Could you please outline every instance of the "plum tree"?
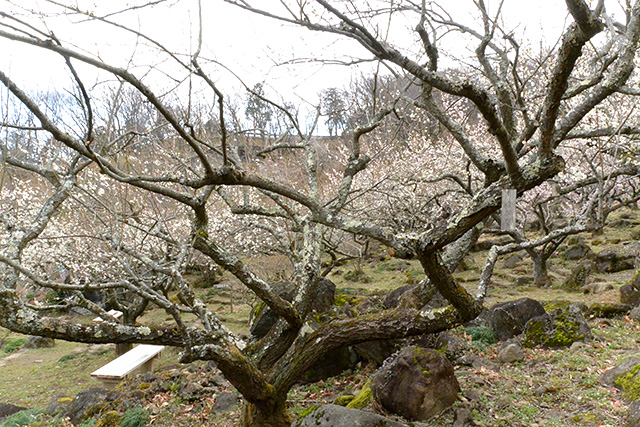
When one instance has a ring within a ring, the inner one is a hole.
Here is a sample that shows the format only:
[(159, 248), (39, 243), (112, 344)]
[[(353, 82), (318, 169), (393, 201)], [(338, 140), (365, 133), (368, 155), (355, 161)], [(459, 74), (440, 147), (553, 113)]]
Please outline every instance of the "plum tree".
[[(623, 138), (637, 134), (634, 119), (601, 125), (593, 120), (599, 106), (614, 98), (633, 98), (638, 92), (627, 84), (634, 71), (640, 33), (640, 1), (622, 7), (626, 22), (615, 22), (600, 0), (592, 9), (585, 0), (565, 0), (571, 20), (558, 44), (538, 61), (526, 59), (516, 38), (502, 23), (500, 6), (490, 10), (482, 0), (473, 3), (479, 25), (462, 23), (447, 2), (377, 1), (361, 5), (351, 1), (277, 2), (226, 1), (239, 9), (337, 38), (353, 40), (400, 82), (397, 92), (369, 104), (373, 109), (346, 132), (348, 143), (328, 150), (314, 134), (320, 115), (305, 124), (283, 102), (250, 92), (288, 124), (280, 136), (269, 140), (261, 156), (247, 162), (238, 155), (238, 136), (229, 125), (228, 101), (222, 84), (212, 76), (219, 64), (203, 59), (203, 38), (188, 49), (178, 52), (116, 19), (128, 13), (146, 13), (145, 5), (120, 11), (84, 9), (75, 2), (46, 2), (52, 10), (41, 13), (7, 3), (0, 22), (0, 38), (11, 46), (59, 55), (74, 83), (72, 103), (61, 112), (17, 83), (10, 70), (0, 70), (8, 107), (3, 113), (2, 161), (14, 175), (32, 173), (48, 189), (37, 208), (29, 205), (29, 189), (17, 187), (2, 199), (3, 222), (0, 261), (5, 266), (0, 287), (0, 325), (18, 332), (82, 342), (151, 343), (181, 347), (181, 361), (212, 360), (246, 400), (242, 426), (285, 426), (291, 422), (286, 406), (287, 392), (311, 366), (337, 348), (368, 341), (405, 337), (449, 329), (479, 315), (489, 285), (493, 252), (475, 294), (455, 282), (450, 271), (482, 223), (500, 210), (502, 189), (514, 188), (520, 197), (564, 171), (563, 143), (582, 132), (584, 138)], [(322, 272), (320, 259), (326, 247), (324, 237), (333, 230), (377, 241), (396, 257), (419, 260), (426, 276), (407, 301), (393, 309), (350, 316), (340, 315), (310, 331), (308, 327)], [(196, 253), (231, 273), (277, 315), (278, 321), (262, 339), (249, 344), (228, 330), (182, 276), (186, 264)], [(105, 59), (78, 40), (62, 40), (50, 29), (60, 15), (78, 17), (83, 25), (107, 26), (135, 39), (172, 67), (160, 70), (156, 59), (147, 67)], [(291, 302), (282, 298), (273, 285), (250, 269), (237, 251), (257, 241), (289, 248), (295, 293)], [(173, 325), (119, 325), (81, 291), (125, 291), (168, 312)], [(104, 317), (107, 322), (86, 325), (44, 312), (27, 300), (19, 284), (74, 293), (71, 301)], [(87, 249), (90, 260), (79, 256), (69, 280), (62, 281), (30, 259), (51, 241), (54, 254), (65, 244)], [(97, 90), (125, 88), (138, 96), (155, 121), (124, 120), (118, 127), (118, 107), (99, 104)], [(421, 132), (391, 147), (392, 133), (375, 131), (385, 127), (422, 126), (418, 110), (443, 132)], [(452, 45), (472, 50), (474, 73), (459, 63), (442, 67), (445, 58), (463, 53)], [(404, 200), (403, 220), (394, 221), (388, 196), (400, 194)], [(211, 98), (214, 113), (204, 118), (195, 106), (198, 93)], [(101, 84), (88, 86), (78, 70), (97, 69)], [(437, 309), (424, 308), (437, 289), (449, 304)], [(553, 233), (535, 241), (515, 243), (522, 249), (537, 247), (559, 236)], [(25, 158), (17, 147), (47, 147), (44, 155)], [(169, 74), (174, 89), (166, 90), (148, 75)], [(385, 178), (384, 166), (403, 172), (402, 180)], [(158, 278), (178, 290), (179, 299), (169, 298)], [(433, 193), (436, 183), (442, 194), (432, 199), (411, 196)], [(191, 313), (198, 322), (185, 323), (183, 313)], [(370, 213), (387, 209), (386, 219)], [(405, 22), (413, 22), (415, 29), (407, 34)], [(206, 26), (206, 13), (201, 13), (200, 29)], [(7, 137), (10, 131), (17, 132), (18, 142)]]

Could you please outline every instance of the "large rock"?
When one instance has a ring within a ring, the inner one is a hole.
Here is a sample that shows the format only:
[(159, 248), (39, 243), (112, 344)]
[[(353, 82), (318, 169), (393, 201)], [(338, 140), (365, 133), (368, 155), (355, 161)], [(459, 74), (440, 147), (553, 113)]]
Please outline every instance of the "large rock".
[(451, 364), (446, 357), (437, 351), (413, 346), (405, 348), (393, 357), (387, 360), (382, 368), (377, 372), (372, 381), (371, 386), (375, 400), (381, 404), (385, 409), (411, 420), (426, 420), (438, 414), (455, 403), (460, 388)]
[(640, 305), (640, 269), (638, 269), (635, 274), (630, 284), (625, 285), (620, 288), (620, 297), (621, 303), (626, 304), (632, 305), (634, 307)]
[(385, 297), (383, 301), (384, 307), (388, 309), (397, 308), (399, 301), (403, 294), (412, 290), (418, 286), (416, 283), (411, 285), (406, 285), (395, 289), (388, 293)]
[[(273, 311), (263, 302), (256, 307), (253, 313), (253, 319), (250, 328), (250, 333), (253, 339), (257, 340), (265, 336), (277, 321), (277, 317)], [(334, 302), (336, 287), (330, 280), (322, 278), (319, 282), (316, 297), (312, 306), (312, 309), (318, 312), (324, 312), (330, 309)], [(279, 296), (287, 301), (291, 302), (295, 295), (295, 287), (291, 284), (282, 282), (274, 285), (274, 287)]]
[(0, 403), (0, 423), (6, 418), (16, 413), (28, 409), (23, 407), (17, 406), (10, 404), (4, 403)]
[(574, 237), (569, 241), (567, 246), (564, 252), (564, 258), (568, 260), (579, 260), (585, 258), (593, 258), (595, 255), (592, 250), (585, 242), (583, 238), (579, 237)]
[(70, 404), (74, 399), (68, 396), (61, 394), (53, 398), (47, 407), (45, 412), (50, 415), (56, 415), (68, 412)]
[(635, 400), (629, 407), (626, 420), (625, 427), (640, 427), (640, 400)]
[(610, 318), (621, 317), (629, 313), (629, 311), (633, 308), (631, 305), (619, 303), (599, 303), (597, 302), (592, 304), (589, 308), (588, 315), (598, 318)]
[(640, 289), (632, 284), (623, 285), (620, 289), (620, 299), (621, 303), (630, 305), (636, 307), (640, 305)]
[(343, 347), (332, 351), (323, 358), (305, 373), (302, 380), (303, 382), (314, 383), (340, 374), (346, 370), (355, 368), (360, 360), (359, 356), (352, 347)]
[(536, 317), (530, 320), (525, 326), (524, 334), (522, 342), (524, 346), (531, 347), (541, 346), (548, 348), (560, 348), (567, 347), (575, 342), (580, 341), (584, 342), (591, 339), (591, 331), (580, 309), (577, 306), (571, 305), (568, 307), (557, 309), (548, 314)]
[(635, 267), (635, 261), (639, 253), (640, 245), (636, 242), (625, 242), (625, 243), (614, 246), (604, 250), (598, 253), (595, 260), (598, 271), (605, 273), (617, 272), (636, 268)]
[(596, 266), (594, 261), (586, 259), (580, 262), (575, 266), (569, 276), (565, 280), (562, 284), (562, 288), (569, 291), (577, 291), (581, 289), (587, 282), (587, 278), (596, 271)]
[(634, 370), (640, 366), (640, 355), (635, 355), (624, 359), (619, 365), (606, 371), (600, 376), (599, 381), (607, 386), (614, 387), (616, 386), (616, 381), (622, 376)]
[(487, 315), (488, 325), (494, 332), (497, 338), (502, 341), (509, 339), (522, 333), (525, 325), (529, 320), (535, 317), (540, 316), (546, 313), (544, 307), (537, 301), (530, 298), (522, 298), (517, 300), (504, 303), (493, 306), (489, 311)]
[(407, 427), (406, 424), (391, 420), (373, 413), (360, 410), (347, 408), (342, 406), (330, 404), (326, 404), (317, 407), (293, 423), (291, 427), (339, 427), (343, 426), (354, 427)]
[(42, 337), (38, 336), (30, 336), (27, 341), (22, 347), (27, 349), (42, 348), (50, 348), (55, 346), (55, 340), (51, 338)]
[(99, 387), (93, 387), (79, 393), (70, 404), (65, 415), (69, 417), (71, 422), (75, 425), (77, 425), (96, 414), (107, 407), (108, 397), (110, 395), (110, 391)]

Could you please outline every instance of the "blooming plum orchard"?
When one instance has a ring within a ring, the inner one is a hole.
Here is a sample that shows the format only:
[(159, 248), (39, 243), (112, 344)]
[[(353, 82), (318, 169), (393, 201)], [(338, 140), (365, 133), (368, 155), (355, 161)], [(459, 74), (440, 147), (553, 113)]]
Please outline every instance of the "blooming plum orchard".
[[(76, 2), (51, 2), (42, 14), (8, 3), (0, 21), (0, 37), (11, 47), (59, 57), (73, 84), (69, 103), (33, 96), (5, 69), (0, 74), (8, 105), (22, 107), (2, 110), (2, 160), (14, 186), (2, 198), (3, 225), (0, 260), (4, 266), (0, 294), (0, 325), (18, 332), (84, 342), (151, 343), (181, 347), (181, 361), (212, 360), (245, 398), (242, 426), (290, 426), (286, 393), (311, 366), (337, 348), (358, 343), (443, 331), (479, 315), (495, 261), (501, 251), (536, 248), (572, 230), (557, 230), (536, 240), (523, 239), (491, 253), (475, 295), (456, 283), (450, 271), (484, 222), (500, 211), (502, 189), (514, 188), (520, 197), (561, 175), (576, 155), (598, 173), (583, 176), (596, 179), (600, 198), (608, 194), (619, 157), (615, 142), (638, 133), (633, 120), (623, 115), (603, 123), (598, 112), (611, 111), (607, 99), (632, 105), (637, 92), (628, 86), (634, 73), (640, 33), (640, 2), (620, 6), (627, 21), (614, 23), (601, 2), (566, 0), (570, 22), (557, 46), (537, 60), (524, 57), (527, 50), (504, 23), (499, 10), (474, 1), (475, 24), (458, 20), (456, 6), (445, 2), (373, 1), (362, 7), (350, 1), (262, 2), (226, 0), (237, 10), (358, 44), (361, 49), (342, 53), (353, 63), (375, 60), (398, 81), (396, 89), (372, 93), (345, 135), (346, 143), (338, 150), (311, 134), (321, 119), (319, 113), (303, 124), (298, 113), (282, 102), (254, 90), (252, 99), (279, 117), (278, 135), (257, 131), (264, 139), (258, 150), (236, 125), (242, 121), (225, 91), (235, 91), (217, 76), (227, 70), (215, 61), (201, 33), (193, 45), (175, 51), (140, 29), (127, 28), (125, 16), (155, 12), (144, 5), (118, 12), (113, 5), (84, 7)], [(320, 257), (334, 243), (324, 237), (343, 233), (380, 242), (396, 257), (419, 260), (426, 274), (409, 303), (375, 313), (337, 317), (311, 331), (308, 326), (322, 273)], [(182, 277), (185, 267), (195, 253), (229, 272), (277, 315), (278, 321), (261, 340), (248, 344), (227, 329)], [(97, 53), (81, 39), (65, 40), (59, 18), (77, 18), (85, 26), (110, 26), (118, 36), (140, 41), (130, 62)], [(271, 283), (241, 261), (247, 246), (285, 248), (292, 262), (293, 300), (284, 300)], [(119, 325), (81, 292), (101, 291), (123, 305), (151, 304), (168, 312), (172, 325)], [(43, 312), (24, 298), (24, 286), (72, 293), (70, 301), (108, 319), (100, 324), (83, 324)], [(69, 267), (65, 281), (40, 266), (48, 260)], [(424, 309), (434, 288), (449, 304), (437, 309)], [(83, 72), (94, 69), (99, 83), (89, 86)], [(206, 13), (198, 13), (198, 28), (207, 28)], [(184, 323), (184, 313), (195, 315), (196, 324)], [(39, 183), (31, 196), (27, 182)], [(35, 156), (22, 145), (43, 151)], [(180, 298), (169, 298), (168, 289), (174, 289)], [(593, 148), (584, 139), (598, 138)], [(172, 12), (186, 5), (172, 3)]]

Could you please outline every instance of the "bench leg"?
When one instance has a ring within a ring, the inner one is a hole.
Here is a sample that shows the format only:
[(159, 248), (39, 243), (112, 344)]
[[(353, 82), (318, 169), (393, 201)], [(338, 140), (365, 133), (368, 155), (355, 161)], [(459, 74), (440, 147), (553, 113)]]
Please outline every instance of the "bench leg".
[(138, 371), (141, 373), (152, 372), (153, 368), (153, 361), (154, 359), (153, 358), (149, 360), (142, 365), (141, 366)]

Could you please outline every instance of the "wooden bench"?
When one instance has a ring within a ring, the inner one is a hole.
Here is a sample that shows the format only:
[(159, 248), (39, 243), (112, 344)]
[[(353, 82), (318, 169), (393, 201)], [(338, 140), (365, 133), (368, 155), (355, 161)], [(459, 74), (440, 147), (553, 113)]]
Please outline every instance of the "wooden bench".
[(152, 369), (153, 360), (160, 356), (161, 352), (165, 346), (151, 345), (138, 345), (131, 350), (114, 360), (95, 371), (90, 375), (95, 379), (103, 383), (106, 388), (111, 389), (115, 388), (118, 384), (130, 374), (135, 373), (150, 372)]
[[(106, 313), (118, 320), (123, 314), (122, 312), (114, 309), (110, 310)], [(103, 317), (97, 317), (93, 319), (93, 322), (98, 323), (102, 322), (105, 320), (101, 318)]]

